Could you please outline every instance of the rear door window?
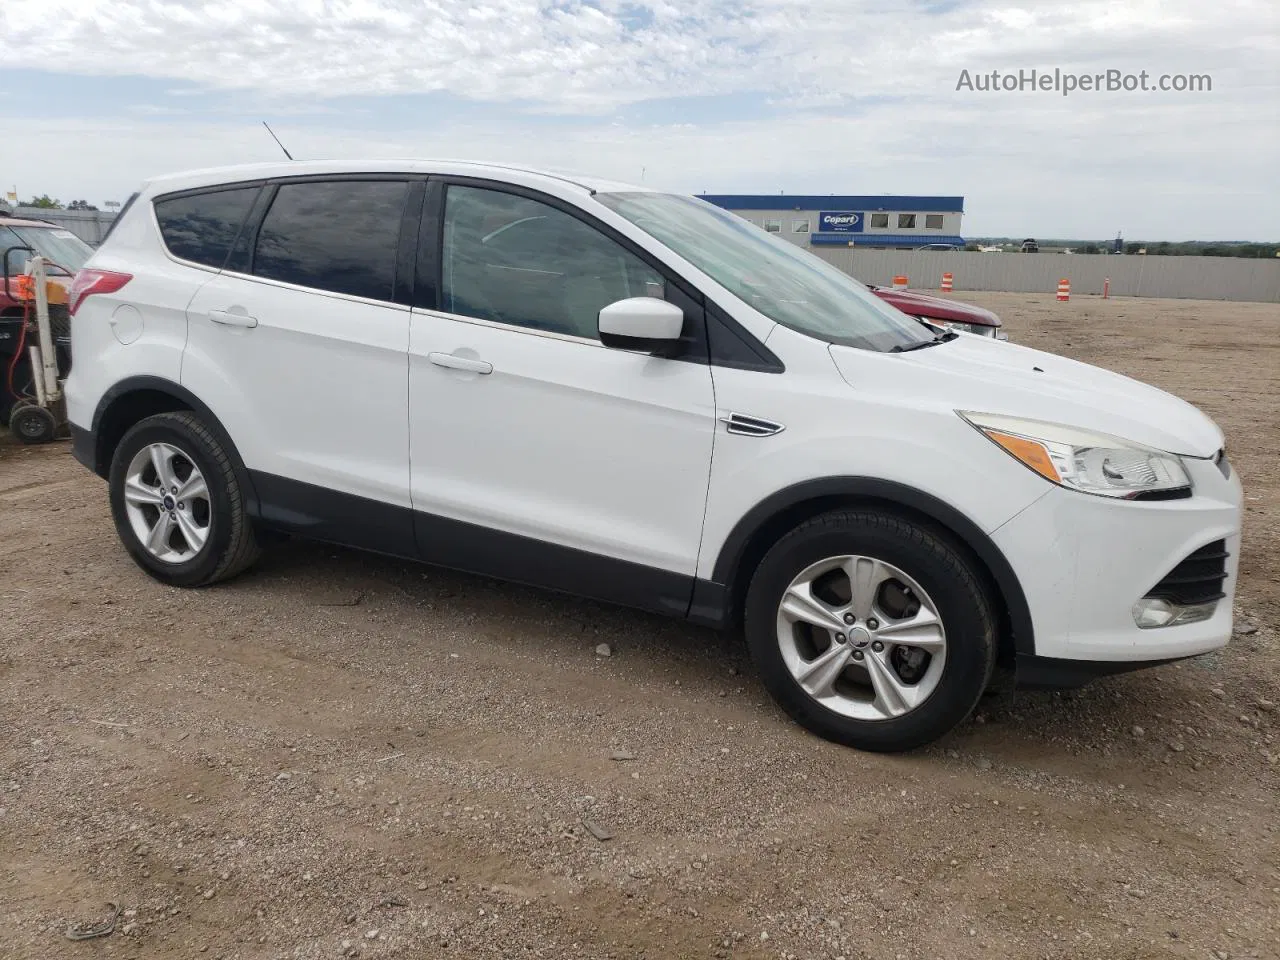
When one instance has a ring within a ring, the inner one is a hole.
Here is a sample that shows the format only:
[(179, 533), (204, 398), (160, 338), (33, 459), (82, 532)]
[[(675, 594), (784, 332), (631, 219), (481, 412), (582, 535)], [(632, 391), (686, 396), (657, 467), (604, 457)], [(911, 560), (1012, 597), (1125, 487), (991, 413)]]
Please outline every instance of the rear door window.
[(259, 231), (253, 269), (255, 275), (296, 285), (376, 300), (392, 300), (398, 239), (408, 187), (407, 181), (342, 181), (281, 184)]
[(156, 216), (165, 245), (174, 256), (220, 270), (260, 188), (255, 186), (210, 192), (158, 200), (155, 204)]

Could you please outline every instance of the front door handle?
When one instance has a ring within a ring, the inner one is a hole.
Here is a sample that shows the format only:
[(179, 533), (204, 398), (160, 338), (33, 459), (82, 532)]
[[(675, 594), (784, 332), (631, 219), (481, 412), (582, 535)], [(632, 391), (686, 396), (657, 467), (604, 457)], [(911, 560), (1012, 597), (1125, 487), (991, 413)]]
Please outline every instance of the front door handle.
[(427, 355), (430, 362), (439, 366), (486, 375), (492, 373), (493, 365), (486, 361), (440, 352), (432, 352)]
[(210, 310), (208, 316), (212, 322), (224, 325), (252, 328), (257, 326), (258, 322), (256, 318), (248, 315), (246, 310), (242, 307), (232, 307), (226, 310)]

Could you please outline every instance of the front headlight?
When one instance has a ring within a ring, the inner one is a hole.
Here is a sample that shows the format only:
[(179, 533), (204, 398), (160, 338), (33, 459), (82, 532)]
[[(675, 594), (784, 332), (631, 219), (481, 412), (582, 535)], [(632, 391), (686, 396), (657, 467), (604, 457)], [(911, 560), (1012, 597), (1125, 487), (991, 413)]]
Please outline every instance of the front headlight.
[(1190, 489), (1190, 480), (1178, 456), (1107, 435), (1058, 424), (999, 415), (958, 411), (960, 416), (1025, 466), (1056, 484), (1086, 493), (1126, 499), (1171, 496)]

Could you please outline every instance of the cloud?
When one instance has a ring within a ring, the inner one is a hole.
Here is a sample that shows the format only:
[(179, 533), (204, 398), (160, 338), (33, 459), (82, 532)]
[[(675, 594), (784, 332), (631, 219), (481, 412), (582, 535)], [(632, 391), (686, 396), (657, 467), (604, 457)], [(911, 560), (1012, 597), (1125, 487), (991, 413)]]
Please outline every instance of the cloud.
[[(1248, 0), (1209, 6), (1190, 0), (1088, 0), (1070, 5), (1013, 0), (304, 0), (275, 9), (243, 0), (207, 4), (172, 0), (7, 0), (0, 8), (5, 70), (55, 70), (64, 89), (60, 99), (2, 98), (0, 117), (20, 118), (26, 145), (2, 174), (43, 191), (118, 197), (147, 175), (187, 167), (273, 158), (277, 150), (256, 121), (265, 114), (296, 155), (309, 156), (420, 155), (492, 159), (584, 170), (688, 191), (889, 192), (966, 195), (968, 233), (1131, 235), (1179, 237), (1274, 237), (1280, 209), (1273, 181), (1280, 154), (1274, 65), (1280, 58), (1280, 3)], [(1212, 74), (1212, 93), (980, 93), (955, 90), (959, 73), (1056, 69), (1090, 74), (1110, 70)]]
[(445, 92), (473, 100), (530, 102), (560, 111), (598, 111), (658, 97), (719, 95), (748, 89), (767, 90), (787, 102), (829, 102), (833, 96), (939, 94), (959, 68), (1099, 65), (1161, 68), (1173, 60), (1206, 69), (1238, 68), (1254, 61), (1260, 71), (1275, 54), (1280, 8), (1270, 0), (1243, 0), (1210, 8), (1190, 0), (1138, 0), (1125, 4), (1096, 0), (1069, 5), (991, 1), (913, 6), (880, 0), (701, 0), (638, 2), (615, 0), (301, 0), (284, 6), (233, 0), (213, 4), (157, 0), (8, 0), (0, 9), (0, 34), (6, 37), (6, 65), (106, 75), (141, 74), (190, 82), (203, 87), (309, 97)]

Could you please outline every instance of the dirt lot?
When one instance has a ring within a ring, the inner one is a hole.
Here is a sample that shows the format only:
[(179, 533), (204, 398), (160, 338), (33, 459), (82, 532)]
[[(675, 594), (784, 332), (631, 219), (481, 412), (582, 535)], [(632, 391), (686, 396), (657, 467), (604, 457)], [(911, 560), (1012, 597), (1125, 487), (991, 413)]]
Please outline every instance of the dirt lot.
[[(1063, 306), (1042, 295), (956, 294), (1000, 311), (1014, 339), (1135, 375), (1195, 401), (1223, 425), (1249, 498), (1236, 639), (1221, 655), (1105, 681), (1074, 695), (1028, 694), (993, 702), (942, 744), (907, 757), (865, 756), (802, 733), (767, 701), (737, 640), (636, 613), (319, 545), (276, 548), (254, 572), (218, 589), (182, 593), (144, 577), (116, 543), (102, 483), (71, 460), (66, 444), (24, 450), (0, 435), (0, 950), (4, 958), (662, 957), (803, 958), (1226, 958), (1280, 956), (1280, 549), (1280, 309), (1273, 305), (1078, 298)], [(67, 924), (102, 918), (110, 901), (122, 909), (115, 934), (90, 942), (66, 940)], [(584, 818), (614, 834), (596, 840)]]

